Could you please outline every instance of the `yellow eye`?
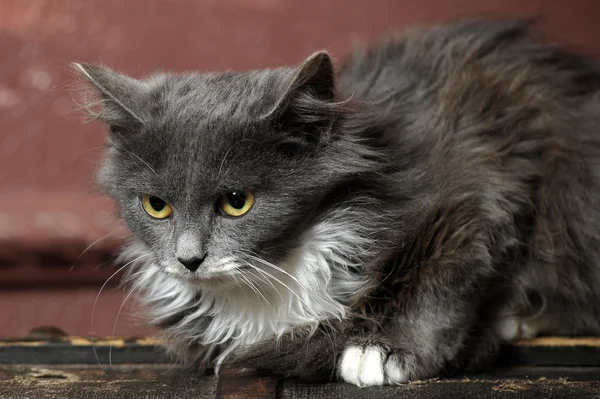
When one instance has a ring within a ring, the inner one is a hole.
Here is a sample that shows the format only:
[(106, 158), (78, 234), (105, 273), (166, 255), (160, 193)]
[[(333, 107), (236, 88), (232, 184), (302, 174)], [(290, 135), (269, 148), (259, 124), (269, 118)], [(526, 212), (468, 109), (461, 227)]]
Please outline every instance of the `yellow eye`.
[(248, 190), (238, 190), (234, 191), (231, 191), (222, 195), (219, 199), (217, 205), (220, 212), (225, 215), (233, 217), (238, 217), (244, 215), (250, 210), (254, 203), (254, 194)]
[(172, 207), (163, 200), (157, 197), (144, 194), (141, 197), (142, 205), (146, 213), (150, 216), (157, 219), (164, 219), (170, 216), (173, 212)]

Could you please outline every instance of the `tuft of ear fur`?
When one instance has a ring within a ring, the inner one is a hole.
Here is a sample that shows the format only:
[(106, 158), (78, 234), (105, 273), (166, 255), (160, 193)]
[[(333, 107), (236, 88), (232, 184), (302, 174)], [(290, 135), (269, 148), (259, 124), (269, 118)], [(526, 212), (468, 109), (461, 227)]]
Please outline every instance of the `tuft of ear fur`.
[(300, 65), (275, 105), (266, 117), (273, 120), (292, 135), (292, 139), (301, 140), (311, 143), (319, 143), (332, 127), (335, 116), (335, 106), (336, 90), (334, 69), (330, 56), (325, 52), (321, 51), (313, 54)]
[(88, 112), (91, 118), (102, 120), (112, 127), (123, 128), (136, 128), (144, 123), (143, 113), (144, 95), (146, 91), (145, 83), (133, 78), (116, 72), (106, 67), (83, 63), (72, 63), (72, 67), (93, 86), (94, 92), (96, 98), (91, 100), (87, 97), (84, 101), (84, 107)]

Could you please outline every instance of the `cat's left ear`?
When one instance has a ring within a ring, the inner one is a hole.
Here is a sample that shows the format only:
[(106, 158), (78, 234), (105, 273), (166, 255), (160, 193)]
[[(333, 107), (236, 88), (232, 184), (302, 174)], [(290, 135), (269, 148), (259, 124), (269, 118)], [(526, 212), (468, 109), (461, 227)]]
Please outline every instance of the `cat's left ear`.
[(144, 111), (145, 97), (147, 93), (147, 84), (143, 81), (124, 75), (105, 67), (89, 64), (73, 63), (74, 69), (93, 86), (100, 101), (90, 101), (86, 98), (84, 106), (88, 109), (91, 117), (102, 120), (112, 127), (136, 129), (145, 123), (146, 116)]
[(296, 138), (305, 140), (314, 143), (319, 142), (331, 129), (335, 117), (334, 106), (336, 95), (336, 90), (334, 69), (330, 56), (325, 52), (321, 51), (313, 54), (298, 67), (276, 104), (266, 116), (281, 125), (284, 130), (293, 134)]

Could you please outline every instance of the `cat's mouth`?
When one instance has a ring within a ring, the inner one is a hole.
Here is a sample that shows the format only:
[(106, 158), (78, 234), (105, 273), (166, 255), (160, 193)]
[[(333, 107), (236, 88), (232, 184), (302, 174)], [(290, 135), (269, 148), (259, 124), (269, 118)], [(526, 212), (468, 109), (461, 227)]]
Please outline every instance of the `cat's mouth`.
[(202, 274), (174, 272), (163, 269), (163, 272), (171, 277), (184, 283), (189, 284), (195, 286), (204, 287), (208, 287), (217, 285), (221, 287), (234, 284), (231, 278), (224, 274), (212, 274), (206, 275)]
[(161, 271), (171, 277), (184, 283), (204, 288), (210, 287), (209, 288), (229, 286), (237, 284), (232, 276), (230, 271), (224, 270), (218, 270), (204, 269), (191, 272), (192, 271), (176, 266), (169, 265), (161, 268)]

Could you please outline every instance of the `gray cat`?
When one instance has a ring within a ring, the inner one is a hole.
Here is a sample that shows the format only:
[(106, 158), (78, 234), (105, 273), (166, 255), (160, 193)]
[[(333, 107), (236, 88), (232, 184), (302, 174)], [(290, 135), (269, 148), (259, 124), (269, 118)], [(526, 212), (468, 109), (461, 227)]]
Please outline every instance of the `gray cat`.
[(110, 125), (109, 141), (99, 180), (106, 193), (115, 199), (134, 238), (124, 257), (134, 266), (128, 281), (148, 311), (147, 320), (162, 331), (166, 345), (176, 357), (202, 367), (247, 366), (311, 380), (339, 379), (361, 386), (393, 384), (464, 370), (478, 370), (492, 362), (501, 341), (551, 334), (600, 334), (600, 69), (596, 63), (546, 44), (530, 32), (529, 22), (472, 20), (446, 24), (429, 30), (414, 30), (351, 56), (336, 73), (326, 52), (315, 53), (298, 67), (245, 72), (158, 74), (141, 81), (95, 65), (74, 65), (100, 95), (101, 108), (91, 114)]

